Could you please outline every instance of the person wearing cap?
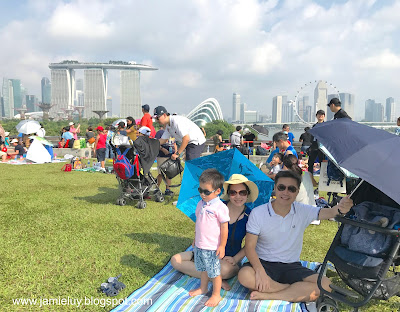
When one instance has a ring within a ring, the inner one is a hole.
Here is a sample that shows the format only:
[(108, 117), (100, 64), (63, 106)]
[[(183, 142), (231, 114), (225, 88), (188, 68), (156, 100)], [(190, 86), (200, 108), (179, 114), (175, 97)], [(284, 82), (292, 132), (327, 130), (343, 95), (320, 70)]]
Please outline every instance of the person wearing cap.
[(144, 136), (150, 136), (151, 130), (149, 127), (143, 126), (138, 130), (139, 134), (139, 135)]
[(353, 119), (341, 108), (341, 101), (337, 98), (332, 98), (328, 104), (326, 105), (330, 108), (331, 112), (335, 113), (334, 115), (334, 119), (345, 118)]
[(9, 134), (11, 133), (6, 131), (5, 134), (4, 143), (6, 147), (10, 146), (10, 141)]
[(23, 153), (24, 155), (26, 151), (25, 149), (22, 145), (18, 139), (13, 139), (11, 142), (14, 148), (14, 152), (8, 151), (7, 154), (11, 156), (23, 156)]
[[(276, 174), (274, 188), (276, 199), (254, 208), (251, 213), (246, 227), (245, 248), (245, 254), (249, 261), (243, 265), (238, 274), (238, 280), (245, 287), (251, 290), (250, 300), (279, 300), (293, 302), (304, 302), (317, 300), (320, 292), (317, 283), (318, 273), (302, 266), (299, 259), (302, 249), (304, 232), (313, 219), (326, 220), (348, 212), (353, 205), (353, 201), (347, 196), (343, 198), (337, 206), (330, 208), (322, 208), (296, 202), (295, 200), (299, 192), (302, 177), (290, 170), (284, 170)], [(321, 283), (324, 289), (328, 291), (331, 281), (323, 275)]]
[(156, 132), (154, 128), (151, 114), (149, 113), (150, 109), (149, 105), (147, 104), (146, 104), (142, 106), (142, 110), (143, 116), (140, 122), (139, 126), (142, 127), (147, 127), (151, 129), (150, 137), (153, 138), (155, 137)]
[[(251, 210), (247, 204), (255, 201), (258, 197), (259, 191), (257, 186), (254, 182), (250, 181), (244, 176), (240, 174), (233, 174), (229, 179), (223, 183), (223, 194), (221, 198), (228, 208), (230, 219), (228, 226), (228, 236), (227, 243), (225, 247), (225, 256), (221, 262), (221, 276), (223, 280), (222, 285), (222, 289), (229, 290), (230, 286), (226, 280), (236, 275), (239, 271), (241, 260), (246, 256), (242, 247), (242, 242), (246, 234), (246, 226)], [(193, 251), (186, 251), (175, 255), (171, 259), (171, 265), (177, 270), (192, 277), (200, 278), (200, 272), (195, 270), (195, 265), (193, 261)]]
[(164, 126), (165, 130), (160, 140), (159, 139), (161, 145), (166, 143), (170, 137), (174, 137), (176, 141), (181, 142), (181, 144), (176, 153), (171, 156), (171, 159), (175, 160), (184, 151), (186, 151), (186, 161), (200, 157), (204, 149), (206, 140), (201, 130), (194, 122), (183, 116), (170, 116), (170, 115), (164, 106), (159, 106), (154, 109), (154, 116), (160, 125)]
[(40, 123), (41, 128), (36, 132), (36, 135), (43, 138), (45, 137), (46, 132), (44, 128), (42, 123)]
[(70, 131), (73, 135), (74, 140), (77, 140), (78, 138), (77, 134), (80, 133), (80, 125), (79, 123), (77, 128), (74, 127), (74, 122), (69, 122), (69, 133)]
[(101, 164), (101, 171), (105, 172), (105, 161), (106, 145), (107, 135), (104, 131), (104, 128), (101, 126), (96, 127), (97, 135), (94, 148), (94, 155)]

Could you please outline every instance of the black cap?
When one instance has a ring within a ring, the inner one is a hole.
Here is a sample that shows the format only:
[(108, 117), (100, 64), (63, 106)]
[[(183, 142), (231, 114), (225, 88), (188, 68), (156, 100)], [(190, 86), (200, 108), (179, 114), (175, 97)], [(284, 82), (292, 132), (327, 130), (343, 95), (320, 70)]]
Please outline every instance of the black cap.
[(327, 103), (328, 108), (331, 104), (334, 104), (336, 106), (341, 106), (341, 103), (339, 99), (337, 98), (332, 98), (328, 104)]
[(165, 107), (161, 106), (157, 106), (154, 110), (154, 117), (164, 115), (162, 114), (168, 113)]
[(151, 111), (150, 110), (150, 108), (148, 104), (144, 104), (142, 107), (142, 109), (143, 109), (147, 112)]

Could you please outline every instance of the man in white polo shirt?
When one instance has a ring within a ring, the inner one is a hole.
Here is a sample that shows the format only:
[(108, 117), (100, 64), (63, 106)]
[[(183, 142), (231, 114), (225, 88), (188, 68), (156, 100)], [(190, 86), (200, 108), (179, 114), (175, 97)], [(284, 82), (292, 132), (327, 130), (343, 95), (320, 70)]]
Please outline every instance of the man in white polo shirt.
[(198, 126), (186, 117), (176, 115), (172, 116), (167, 112), (166, 108), (162, 106), (159, 106), (154, 109), (154, 116), (157, 120), (159, 124), (165, 127), (165, 130), (162, 136), (159, 140), (161, 145), (166, 143), (171, 136), (181, 143), (181, 144), (176, 153), (170, 157), (174, 160), (186, 149), (186, 161), (200, 157), (204, 149), (206, 140), (202, 131)]
[[(317, 283), (318, 274), (310, 269), (303, 267), (299, 261), (302, 248), (304, 231), (313, 220), (324, 220), (332, 218), (339, 214), (346, 214), (354, 204), (349, 197), (344, 197), (336, 207), (321, 209), (317, 207), (295, 202), (296, 197), (299, 192), (301, 177), (292, 171), (280, 171), (275, 178), (275, 189), (276, 199), (253, 209), (250, 215), (246, 228), (245, 252), (249, 262), (245, 264), (239, 272), (238, 277), (240, 283), (251, 290), (250, 299), (261, 300), (283, 300), (292, 302), (315, 301), (318, 297), (320, 292)], [(324, 276), (321, 283), (325, 290), (329, 290), (330, 280)]]

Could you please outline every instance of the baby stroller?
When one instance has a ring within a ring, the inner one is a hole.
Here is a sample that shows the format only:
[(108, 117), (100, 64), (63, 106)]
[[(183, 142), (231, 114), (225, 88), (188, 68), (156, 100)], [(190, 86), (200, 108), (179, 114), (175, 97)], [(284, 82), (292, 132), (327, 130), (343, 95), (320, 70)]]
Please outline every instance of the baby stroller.
[(132, 144), (134, 145), (126, 144), (122, 145), (117, 148), (113, 145), (112, 146), (114, 153), (114, 170), (117, 158), (124, 154), (129, 162), (133, 167), (133, 175), (128, 178), (116, 170), (116, 177), (119, 183), (121, 193), (117, 200), (116, 204), (122, 206), (126, 205), (127, 200), (137, 200), (136, 208), (145, 209), (147, 205), (145, 199), (151, 196), (156, 202), (164, 202), (164, 197), (158, 186), (156, 181), (150, 172), (150, 170), (159, 152), (159, 141), (145, 136), (139, 136)]
[[(358, 311), (358, 308), (365, 305), (372, 299), (386, 300), (395, 295), (400, 296), (400, 270), (395, 268), (400, 264), (400, 205), (396, 202), (364, 180), (351, 197), (355, 205), (346, 216), (341, 216), (336, 218), (341, 224), (337, 233), (329, 249), (319, 272), (318, 281), (318, 286), (321, 292), (317, 305), (318, 311), (327, 311), (334, 312), (339, 311), (337, 301), (342, 302), (354, 308), (353, 311)], [(325, 291), (321, 285), (322, 276), (326, 273), (328, 261), (332, 263), (340, 278), (351, 290), (332, 284), (330, 285), (332, 292)]]

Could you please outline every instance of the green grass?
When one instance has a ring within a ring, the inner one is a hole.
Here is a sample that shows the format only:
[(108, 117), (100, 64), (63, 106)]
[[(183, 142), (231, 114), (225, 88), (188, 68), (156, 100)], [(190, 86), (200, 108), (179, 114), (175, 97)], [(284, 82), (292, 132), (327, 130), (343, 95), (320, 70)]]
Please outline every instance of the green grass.
[[(0, 168), (1, 201), (0, 212), (0, 272), (2, 280), (0, 284), (0, 311), (109, 311), (113, 306), (90, 305), (79, 309), (70, 305), (45, 306), (13, 306), (12, 298), (70, 298), (74, 299), (95, 298), (108, 298), (98, 291), (101, 283), (105, 282), (108, 277), (122, 274), (121, 280), (128, 286), (116, 298), (124, 298), (148, 281), (153, 276), (166, 264), (172, 255), (185, 249), (191, 244), (194, 232), (194, 223), (169, 202), (159, 203), (149, 200), (147, 208), (143, 210), (136, 209), (131, 201), (125, 206), (114, 205), (119, 194), (115, 176), (110, 174), (79, 172), (64, 172), (60, 170), (63, 164), (57, 164), (14, 166), (2, 164)], [(336, 223), (325, 221), (319, 226), (310, 226), (305, 234), (302, 258), (306, 260), (322, 261), (337, 229)], [(399, 311), (400, 300), (392, 298), (389, 302), (375, 302), (362, 311)], [(342, 311), (351, 311), (347, 308)]]

